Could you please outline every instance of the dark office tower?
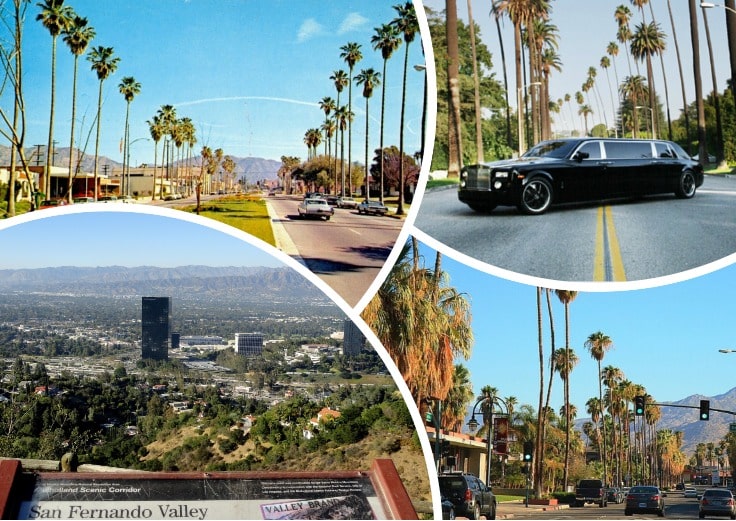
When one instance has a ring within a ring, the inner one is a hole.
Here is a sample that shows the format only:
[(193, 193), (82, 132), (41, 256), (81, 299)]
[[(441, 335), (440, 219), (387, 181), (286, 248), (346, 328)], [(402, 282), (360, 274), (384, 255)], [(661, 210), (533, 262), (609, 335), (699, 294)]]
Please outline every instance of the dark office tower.
[(264, 336), (260, 333), (235, 333), (235, 349), (237, 354), (248, 357), (260, 356), (263, 350)]
[(168, 360), (168, 352), (170, 341), (171, 302), (169, 297), (142, 297), (142, 359), (164, 360)]
[(344, 323), (344, 330), (343, 353), (344, 356), (358, 356), (362, 351), (366, 342), (366, 338), (358, 327), (353, 321), (348, 319)]
[(176, 332), (172, 332), (171, 335), (171, 350), (175, 350), (180, 348), (180, 341), (181, 337), (180, 333)]

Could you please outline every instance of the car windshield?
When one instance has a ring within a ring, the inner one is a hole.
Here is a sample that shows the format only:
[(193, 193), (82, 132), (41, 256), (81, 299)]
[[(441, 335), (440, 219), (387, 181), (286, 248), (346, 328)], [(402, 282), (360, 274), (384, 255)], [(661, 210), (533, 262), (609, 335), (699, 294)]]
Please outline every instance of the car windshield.
[(577, 141), (563, 140), (552, 140), (542, 142), (536, 145), (526, 152), (522, 157), (526, 158), (541, 157), (545, 157), (562, 159), (568, 157), (572, 150), (577, 145)]
[(631, 494), (656, 494), (658, 490), (654, 487), (632, 487), (629, 492)]

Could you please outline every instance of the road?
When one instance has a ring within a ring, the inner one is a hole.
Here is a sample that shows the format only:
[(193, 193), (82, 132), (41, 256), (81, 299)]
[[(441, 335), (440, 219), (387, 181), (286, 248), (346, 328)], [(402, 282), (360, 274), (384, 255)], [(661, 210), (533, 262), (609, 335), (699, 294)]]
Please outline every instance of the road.
[(681, 200), (669, 195), (629, 200), (559, 206), (540, 216), (521, 215), (515, 207), (499, 207), (490, 215), (476, 213), (458, 200), (456, 190), (432, 190), (425, 193), (415, 224), (418, 229), (459, 252), (486, 263), (519, 274), (559, 281), (613, 281), (618, 282), (650, 279), (674, 274), (708, 264), (736, 252), (736, 177), (707, 176), (693, 199)]
[[(635, 514), (629, 517), (624, 515), (624, 504), (609, 503), (607, 507), (601, 508), (596, 505), (587, 505), (583, 507), (565, 508), (558, 510), (544, 510), (532, 507), (526, 508), (522, 505), (501, 503), (498, 508), (497, 519), (584, 519), (588, 520), (599, 519), (657, 519), (656, 514)], [(698, 519), (698, 500), (682, 497), (682, 492), (676, 491), (667, 493), (665, 500), (665, 512), (666, 518), (686, 519)]]
[(267, 202), (272, 208), (276, 224), (282, 226), (292, 241), (296, 251), (284, 251), (288, 254), (298, 256), (303, 263), (330, 286), (352, 307), (358, 303), (379, 272), (392, 249), (403, 224), (404, 220), (387, 216), (359, 215), (356, 210), (335, 208), (335, 213), (329, 221), (318, 219), (301, 219), (296, 208), (301, 200), (300, 196), (272, 196), (267, 198)]

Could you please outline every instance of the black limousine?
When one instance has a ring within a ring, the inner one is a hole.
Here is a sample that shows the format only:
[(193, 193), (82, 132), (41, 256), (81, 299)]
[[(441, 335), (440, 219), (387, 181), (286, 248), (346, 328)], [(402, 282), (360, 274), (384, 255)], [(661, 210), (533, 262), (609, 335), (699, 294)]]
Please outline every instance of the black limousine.
[(586, 201), (666, 193), (673, 193), (680, 198), (691, 198), (703, 181), (703, 167), (674, 142), (660, 140), (598, 138), (573, 138), (542, 141), (519, 158), (463, 167), (457, 197), (475, 211), (488, 213), (498, 206), (517, 206), (520, 211), (527, 214), (543, 214), (552, 204), (579, 201)]

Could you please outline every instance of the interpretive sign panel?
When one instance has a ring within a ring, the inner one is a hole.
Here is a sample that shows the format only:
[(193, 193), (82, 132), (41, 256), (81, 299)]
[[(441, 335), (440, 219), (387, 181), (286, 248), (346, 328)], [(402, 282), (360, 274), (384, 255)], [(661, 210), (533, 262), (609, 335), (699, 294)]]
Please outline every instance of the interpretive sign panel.
[(386, 496), (383, 490), (385, 477), (369, 472), (308, 473), (137, 473), (125, 474), (51, 473), (24, 475), (19, 486), (21, 493), (17, 514), (17, 519), (174, 519), (178, 520), (235, 519), (384, 519), (416, 515), (411, 506)]

